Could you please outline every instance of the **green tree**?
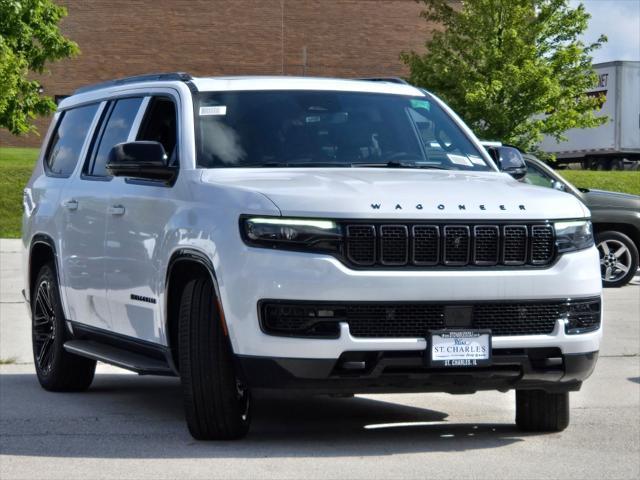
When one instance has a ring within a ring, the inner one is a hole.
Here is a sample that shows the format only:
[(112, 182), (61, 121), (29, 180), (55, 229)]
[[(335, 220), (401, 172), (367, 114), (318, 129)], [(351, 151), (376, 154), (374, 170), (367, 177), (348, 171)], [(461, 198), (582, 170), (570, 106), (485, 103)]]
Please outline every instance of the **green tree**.
[(597, 76), (592, 67), (591, 52), (608, 40), (603, 35), (593, 44), (586, 45), (578, 39), (587, 28), (590, 16), (582, 5), (571, 9), (568, 0), (465, 0), (458, 2), (443, 0), (415, 0), (426, 4), (421, 17), (442, 26), (426, 43), (427, 53), (404, 52), (400, 57), (410, 67), (410, 82), (430, 90), (444, 99), (481, 138), (513, 144), (525, 150), (532, 150), (545, 133), (561, 141), (567, 129), (594, 127), (605, 123), (608, 118), (596, 115), (602, 99), (588, 96), (585, 92), (597, 84)]
[(66, 14), (66, 9), (56, 5), (50, 0), (0, 0), (0, 128), (4, 128), (17, 135), (35, 131), (32, 121), (37, 116), (49, 114), (55, 110), (55, 104), (50, 97), (42, 95), (40, 84), (29, 76), (34, 73), (39, 74), (45, 73), (45, 63), (69, 57), (79, 52), (77, 44), (63, 36), (58, 27), (58, 23)]

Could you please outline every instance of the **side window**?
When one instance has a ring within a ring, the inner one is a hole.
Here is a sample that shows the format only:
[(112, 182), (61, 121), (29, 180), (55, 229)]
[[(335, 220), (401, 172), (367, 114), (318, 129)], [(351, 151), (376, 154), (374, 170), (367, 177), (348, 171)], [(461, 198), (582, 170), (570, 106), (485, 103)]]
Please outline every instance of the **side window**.
[(142, 102), (143, 98), (125, 98), (116, 101), (109, 113), (102, 129), (97, 146), (94, 150), (93, 160), (87, 173), (92, 176), (104, 177), (108, 176), (106, 165), (109, 153), (113, 147), (115, 145), (126, 141), (137, 113)]
[(553, 188), (554, 182), (552, 178), (540, 169), (530, 163), (527, 163), (527, 173), (523, 182), (542, 187)]
[(71, 109), (63, 112), (55, 132), (49, 144), (45, 158), (45, 167), (47, 172), (54, 175), (67, 177), (71, 175), (77, 163), (88, 132), (99, 106), (98, 104), (93, 104)]
[(150, 102), (146, 113), (137, 136), (137, 140), (156, 141), (162, 144), (171, 164), (177, 164), (177, 151), (176, 147), (177, 139), (177, 120), (175, 103), (170, 99), (166, 97), (154, 97)]

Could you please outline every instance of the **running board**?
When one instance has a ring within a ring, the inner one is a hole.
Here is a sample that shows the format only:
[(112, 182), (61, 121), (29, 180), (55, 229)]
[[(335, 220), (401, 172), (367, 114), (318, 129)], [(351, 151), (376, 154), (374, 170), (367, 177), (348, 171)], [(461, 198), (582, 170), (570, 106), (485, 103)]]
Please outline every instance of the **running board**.
[(106, 363), (135, 372), (141, 375), (154, 375), (175, 376), (175, 374), (166, 361), (154, 358), (152, 358), (113, 346), (89, 340), (68, 340), (63, 346), (65, 350), (71, 353)]

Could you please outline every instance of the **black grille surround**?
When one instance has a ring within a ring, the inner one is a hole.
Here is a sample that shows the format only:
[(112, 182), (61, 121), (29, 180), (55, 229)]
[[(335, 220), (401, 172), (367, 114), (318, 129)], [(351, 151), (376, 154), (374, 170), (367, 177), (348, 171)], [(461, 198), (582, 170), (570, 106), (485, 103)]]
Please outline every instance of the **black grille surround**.
[(481, 267), (544, 268), (552, 265), (557, 258), (553, 225), (547, 222), (536, 222), (515, 224), (502, 222), (456, 223), (442, 223), (356, 222), (343, 221), (344, 243), (344, 263), (355, 269), (442, 268), (465, 267), (476, 268)]
[[(270, 300), (261, 300), (258, 305), (261, 330), (269, 335), (308, 338), (338, 338), (340, 330), (339, 323), (348, 323), (351, 336), (362, 338), (424, 338), (430, 330), (470, 328), (491, 330), (492, 336), (548, 335), (552, 333), (559, 319), (567, 319), (565, 330), (567, 334), (578, 334), (598, 330), (601, 320), (601, 303), (598, 297), (583, 299), (536, 300), (457, 302), (325, 302)], [(461, 325), (447, 316), (447, 308), (452, 306), (469, 308), (471, 312), (468, 325)]]

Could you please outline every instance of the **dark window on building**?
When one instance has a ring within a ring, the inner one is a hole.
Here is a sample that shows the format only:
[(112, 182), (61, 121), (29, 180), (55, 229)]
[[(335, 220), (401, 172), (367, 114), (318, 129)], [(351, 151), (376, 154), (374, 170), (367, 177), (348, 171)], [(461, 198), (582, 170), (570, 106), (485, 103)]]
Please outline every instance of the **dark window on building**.
[(59, 176), (67, 177), (71, 175), (77, 163), (88, 132), (98, 108), (98, 104), (92, 104), (68, 110), (62, 113), (54, 134), (49, 144), (45, 158), (45, 162), (47, 173)]
[(138, 133), (137, 140), (152, 141), (156, 141), (162, 144), (171, 164), (175, 164), (177, 161), (176, 142), (177, 144), (177, 120), (175, 104), (171, 99), (164, 97), (154, 97), (151, 101)]
[(104, 177), (109, 176), (106, 167), (109, 154), (114, 145), (119, 143), (126, 142), (137, 113), (142, 102), (142, 98), (126, 98), (117, 100), (108, 116), (99, 141), (90, 171), (90, 175)]

